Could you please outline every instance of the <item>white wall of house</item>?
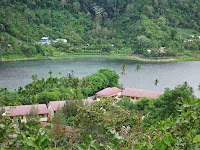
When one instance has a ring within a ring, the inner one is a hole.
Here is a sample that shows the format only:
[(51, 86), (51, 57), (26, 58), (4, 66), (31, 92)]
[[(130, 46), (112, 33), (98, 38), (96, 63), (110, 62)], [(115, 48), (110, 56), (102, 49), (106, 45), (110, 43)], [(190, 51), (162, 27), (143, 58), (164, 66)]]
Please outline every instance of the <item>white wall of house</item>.
[[(43, 115), (39, 115), (40, 121), (43, 122), (47, 122), (48, 120), (48, 114), (41, 114)], [(20, 116), (21, 122), (22, 122), (26, 123), (27, 121), (27, 117), (25, 116)], [(13, 118), (15, 117), (11, 117), (9, 118)]]
[(51, 105), (48, 105), (48, 116), (51, 121), (54, 115), (54, 111)]
[(48, 114), (41, 114), (43, 115), (39, 115), (41, 123), (42, 122), (47, 122), (48, 120)]

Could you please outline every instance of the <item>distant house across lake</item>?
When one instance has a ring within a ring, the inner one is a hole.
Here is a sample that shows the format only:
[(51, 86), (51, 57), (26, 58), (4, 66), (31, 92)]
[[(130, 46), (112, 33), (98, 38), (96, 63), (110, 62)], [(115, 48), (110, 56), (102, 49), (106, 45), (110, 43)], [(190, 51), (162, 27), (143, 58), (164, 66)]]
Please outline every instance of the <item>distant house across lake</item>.
[(62, 41), (65, 43), (69, 42), (65, 39), (57, 38), (59, 39), (57, 39), (53, 42), (57, 42)]
[(51, 41), (50, 41), (49, 37), (42, 37), (39, 43), (40, 44), (45, 44), (49, 45)]
[(40, 40), (39, 44), (47, 44), (47, 45), (51, 44), (51, 42), (57, 43), (57, 42), (61, 41), (65, 43), (69, 42), (65, 39), (59, 38), (55, 40), (51, 41), (49, 37), (42, 37)]

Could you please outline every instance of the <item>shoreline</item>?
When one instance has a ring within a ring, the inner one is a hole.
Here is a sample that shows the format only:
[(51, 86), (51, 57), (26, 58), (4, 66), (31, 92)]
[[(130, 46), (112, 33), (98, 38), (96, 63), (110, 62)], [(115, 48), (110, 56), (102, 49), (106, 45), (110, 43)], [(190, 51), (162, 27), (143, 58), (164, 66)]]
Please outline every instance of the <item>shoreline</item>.
[(0, 62), (20, 61), (37, 60), (52, 60), (63, 59), (72, 58), (76, 59), (81, 58), (99, 58), (114, 59), (131, 60), (139, 62), (156, 63), (167, 63), (174, 62), (191, 61), (200, 61), (200, 58), (191, 57), (185, 58), (175, 58), (171, 57), (165, 58), (146, 58), (142, 57), (139, 55), (134, 55), (130, 56), (124, 55), (69, 55), (61, 56), (47, 57), (39, 55), (38, 56), (32, 57), (20, 57), (11, 59), (3, 57), (5, 58), (0, 59)]

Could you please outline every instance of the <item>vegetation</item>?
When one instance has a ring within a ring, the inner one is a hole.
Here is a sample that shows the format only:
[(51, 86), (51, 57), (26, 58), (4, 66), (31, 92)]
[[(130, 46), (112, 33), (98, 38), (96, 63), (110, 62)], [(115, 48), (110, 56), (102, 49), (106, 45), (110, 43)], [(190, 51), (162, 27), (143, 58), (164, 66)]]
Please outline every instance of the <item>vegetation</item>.
[[(199, 53), (200, 47), (200, 41), (197, 36), (200, 36), (200, 25), (199, 21), (200, 17), (199, 11), (200, 5), (199, 1), (195, 0), (191, 1), (187, 0), (183, 1), (179, 0), (166, 0), (162, 1), (152, 0), (153, 1), (145, 0), (126, 0), (122, 1), (116, 0), (106, 0), (102, 1), (90, 0), (78, 0), (74, 1), (64, 0), (51, 0), (47, 1), (35, 0), (31, 1), (9, 0), (2, 0), (0, 3), (0, 55), (4, 57), (9, 57), (9, 55), (14, 55), (32, 57), (39, 54), (45, 57), (52, 57), (57, 55), (86, 54), (122, 54), (126, 55), (135, 54), (141, 54), (147, 57), (179, 56), (182, 55), (196, 57), (196, 53)], [(43, 45), (37, 44), (42, 36), (48, 36), (52, 40), (59, 38), (68, 39), (67, 44), (61, 41), (47, 45)], [(147, 48), (151, 50), (151, 53), (146, 52)]]
[(110, 69), (101, 69), (96, 73), (83, 78), (84, 79), (78, 79), (78, 78), (74, 76), (73, 72), (70, 74), (66, 76), (60, 77), (53, 77), (52, 72), (49, 72), (49, 77), (40, 79), (37, 78), (37, 74), (32, 76), (33, 82), (25, 86), (25, 88), (21, 88), (21, 87), (13, 92), (8, 91), (8, 89), (3, 89), (5, 88), (0, 89), (0, 106), (6, 106), (10, 105), (11, 106), (33, 104), (48, 104), (49, 101), (72, 100), (81, 100), (88, 97), (93, 95), (98, 91), (103, 89), (107, 87), (119, 86), (118, 83), (119, 76), (116, 72)]
[[(22, 149), (20, 148), (29, 149), (77, 149), (85, 150), (92, 149), (97, 150), (118, 149), (127, 150), (131, 149), (138, 150), (149, 150), (153, 149), (157, 150), (184, 149), (194, 150), (199, 148), (200, 144), (199, 124), (200, 110), (200, 101), (193, 94), (193, 90), (186, 83), (178, 86), (174, 89), (166, 89), (164, 95), (156, 99), (145, 98), (135, 101), (125, 98), (116, 103), (116, 99), (105, 99), (86, 106), (80, 105), (76, 105), (76, 103), (69, 103), (63, 108), (66, 109), (75, 104), (77, 107), (73, 107), (69, 112), (65, 111), (60, 111), (56, 114), (55, 123), (60, 123), (61, 128), (58, 128), (58, 124), (53, 124), (59, 131), (52, 130), (52, 126), (41, 127), (39, 122), (31, 123), (22, 123), (18, 117), (12, 119), (5, 117), (5, 113), (1, 113), (0, 122), (0, 143), (1, 149)], [(69, 116), (75, 116), (75, 121), (73, 125), (73, 131), (65, 133), (62, 129), (63, 119), (66, 113)], [(16, 138), (10, 138), (12, 135), (17, 135)], [(18, 124), (18, 128), (14, 127)], [(59, 132), (61, 134), (55, 134)]]

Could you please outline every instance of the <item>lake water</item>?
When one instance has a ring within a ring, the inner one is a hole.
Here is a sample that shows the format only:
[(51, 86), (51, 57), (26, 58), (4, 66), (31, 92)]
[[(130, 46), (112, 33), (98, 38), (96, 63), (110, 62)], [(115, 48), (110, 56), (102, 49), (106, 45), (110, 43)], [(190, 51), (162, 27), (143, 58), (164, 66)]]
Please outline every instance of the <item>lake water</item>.
[[(49, 71), (52, 71), (54, 76), (59, 76), (59, 71), (64, 76), (68, 74), (73, 70), (75, 75), (81, 78), (82, 77), (92, 74), (96, 72), (102, 68), (109, 68), (115, 70), (120, 76), (120, 83), (125, 87), (130, 87), (146, 89), (164, 91), (165, 87), (174, 88), (176, 85), (184, 83), (186, 80), (189, 85), (193, 87), (197, 96), (200, 97), (200, 93), (197, 89), (200, 82), (200, 62), (195, 61), (193, 62), (185, 62), (163, 63), (140, 63), (141, 69), (142, 70), (136, 71), (136, 66), (138, 63), (132, 60), (106, 59), (89, 58), (87, 59), (72, 59), (50, 60), (42, 60), (22, 61), (4, 62), (0, 62), (0, 88), (8, 88), (12, 90), (21, 86), (24, 86), (32, 81), (31, 76), (37, 73), (39, 78), (47, 76)], [(126, 75), (121, 75), (121, 64), (127, 64)], [(157, 86), (153, 85), (156, 78), (159, 82)]]

